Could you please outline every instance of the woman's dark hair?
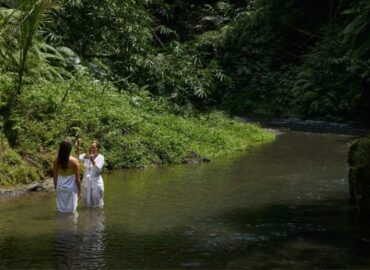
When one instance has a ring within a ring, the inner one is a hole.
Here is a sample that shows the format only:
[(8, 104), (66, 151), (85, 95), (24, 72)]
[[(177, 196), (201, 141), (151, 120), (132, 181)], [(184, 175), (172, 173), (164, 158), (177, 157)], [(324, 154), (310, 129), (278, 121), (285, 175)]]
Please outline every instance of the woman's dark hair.
[(58, 163), (62, 169), (66, 169), (68, 168), (69, 158), (72, 148), (72, 144), (69, 140), (65, 140), (60, 143), (59, 148), (58, 155), (57, 159)]
[(97, 149), (100, 150), (101, 145), (100, 144), (98, 141), (94, 140), (95, 141), (92, 141), (91, 145), (94, 144), (96, 144)]

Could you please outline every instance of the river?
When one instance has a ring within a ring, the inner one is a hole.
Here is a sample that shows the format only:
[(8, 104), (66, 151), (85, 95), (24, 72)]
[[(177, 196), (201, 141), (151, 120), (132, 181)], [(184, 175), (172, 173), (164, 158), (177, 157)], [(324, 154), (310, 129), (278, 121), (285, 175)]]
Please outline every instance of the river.
[(0, 269), (20, 268), (95, 269), (129, 268), (238, 269), (274, 268), (313, 269), (370, 268), (370, 239), (361, 227), (349, 205), (347, 176), (348, 168), (346, 161), (348, 146), (351, 137), (346, 135), (320, 134), (290, 131), (281, 135), (273, 143), (250, 149), (246, 152), (217, 159), (212, 162), (198, 165), (177, 165), (153, 167), (145, 170), (122, 170), (104, 175), (106, 193), (104, 210), (88, 210), (81, 208), (76, 216), (60, 216), (55, 211), (55, 195), (51, 193), (33, 193), (0, 203)]

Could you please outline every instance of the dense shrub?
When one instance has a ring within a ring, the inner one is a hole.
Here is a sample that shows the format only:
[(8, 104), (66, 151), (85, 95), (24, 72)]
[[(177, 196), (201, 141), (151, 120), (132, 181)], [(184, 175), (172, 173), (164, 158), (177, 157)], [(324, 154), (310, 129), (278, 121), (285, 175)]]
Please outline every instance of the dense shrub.
[(12, 185), (22, 183), (24, 184), (33, 181), (38, 180), (44, 176), (44, 172), (43, 169), (36, 167), (32, 164), (27, 161), (27, 159), (23, 159), (19, 154), (10, 147), (4, 135), (0, 133), (0, 185)]
[(296, 100), (295, 107), (297, 114), (309, 118), (318, 118), (336, 121), (356, 119), (359, 115), (362, 101), (362, 90), (363, 82), (362, 73), (369, 68), (366, 62), (351, 58), (346, 51), (342, 42), (335, 37), (328, 37), (315, 45), (310, 52), (304, 56), (304, 61), (302, 65), (298, 67), (294, 83), (295, 99)]
[(42, 81), (25, 86), (20, 102), (14, 109), (13, 122), (18, 135), (17, 139), (16, 152), (12, 150), (17, 162), (28, 162), (40, 176), (50, 171), (50, 163), (61, 140), (68, 137), (74, 140), (80, 135), (83, 139), (82, 149), (86, 150), (93, 139), (99, 140), (102, 145), (102, 151), (106, 158), (108, 168), (124, 168), (140, 167), (156, 163), (180, 163), (185, 156), (195, 152), (200, 157), (205, 156), (212, 157), (244, 149), (249, 146), (272, 140), (274, 135), (265, 132), (255, 125), (245, 124), (242, 120), (229, 118), (224, 114), (217, 112), (206, 113), (200, 115), (189, 112), (184, 112), (179, 115), (173, 114), (167, 105), (155, 100), (145, 91), (140, 91), (134, 94), (118, 93), (114, 86), (96, 81), (89, 77), (82, 77), (77, 80), (63, 81), (54, 83)]

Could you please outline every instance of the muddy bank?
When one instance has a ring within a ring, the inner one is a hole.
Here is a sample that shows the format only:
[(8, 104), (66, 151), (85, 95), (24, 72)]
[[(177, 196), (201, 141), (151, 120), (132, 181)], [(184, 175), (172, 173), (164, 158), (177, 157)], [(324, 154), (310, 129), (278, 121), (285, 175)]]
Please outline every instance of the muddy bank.
[(9, 199), (32, 192), (47, 192), (54, 191), (53, 182), (52, 178), (46, 179), (48, 180), (34, 182), (30, 184), (13, 187), (0, 187), (0, 201), (3, 201)]
[(286, 128), (291, 130), (307, 132), (324, 133), (342, 134), (355, 135), (365, 135), (368, 133), (368, 129), (361, 127), (356, 126), (350, 123), (339, 123), (331, 122), (316, 120), (307, 120), (296, 118), (266, 118), (254, 116), (250, 116), (243, 118), (248, 122), (256, 122), (260, 124), (265, 127), (270, 127), (282, 129)]

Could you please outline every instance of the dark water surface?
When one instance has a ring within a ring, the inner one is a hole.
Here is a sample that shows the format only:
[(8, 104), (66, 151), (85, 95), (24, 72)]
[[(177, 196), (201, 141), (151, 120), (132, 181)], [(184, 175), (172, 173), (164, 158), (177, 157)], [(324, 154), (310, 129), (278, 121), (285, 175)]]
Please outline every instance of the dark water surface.
[(348, 193), (346, 155), (350, 136), (290, 132), (280, 136), (275, 142), (252, 150), (245, 154), (218, 159), (209, 164), (165, 166), (143, 170), (118, 171), (104, 176), (106, 191), (105, 206), (104, 210), (91, 210), (79, 209), (78, 216), (58, 216), (55, 211), (55, 195), (48, 193), (27, 195), (0, 204), (0, 269), (19, 268), (101, 269), (128, 268), (183, 268), (187, 269), (222, 268), (250, 268), (317, 269), (370, 268), (370, 239), (360, 227), (348, 204)]

